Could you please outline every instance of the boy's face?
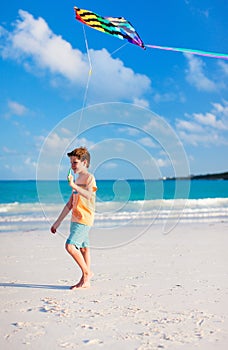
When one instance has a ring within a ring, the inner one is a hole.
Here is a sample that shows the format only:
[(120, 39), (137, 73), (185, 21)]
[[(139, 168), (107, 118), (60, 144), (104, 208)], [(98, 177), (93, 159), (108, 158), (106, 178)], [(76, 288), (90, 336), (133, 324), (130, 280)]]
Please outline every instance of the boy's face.
[(80, 160), (76, 157), (74, 156), (72, 156), (70, 157), (71, 167), (74, 172), (75, 173), (79, 173), (86, 169), (86, 161), (82, 161)]

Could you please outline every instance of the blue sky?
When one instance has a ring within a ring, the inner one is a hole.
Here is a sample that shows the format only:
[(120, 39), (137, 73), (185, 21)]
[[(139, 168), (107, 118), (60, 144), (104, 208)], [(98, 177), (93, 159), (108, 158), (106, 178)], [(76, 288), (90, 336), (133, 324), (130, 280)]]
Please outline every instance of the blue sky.
[[(128, 44), (122, 47), (125, 42), (89, 28), (76, 21), (74, 17), (73, 6), (91, 10), (103, 16), (123, 16), (133, 24), (145, 44), (190, 48), (215, 52), (228, 53), (228, 33), (227, 24), (228, 2), (224, 0), (178, 0), (144, 1), (135, 6), (119, 0), (113, 2), (56, 0), (55, 2), (20, 0), (13, 0), (7, 5), (0, 3), (0, 68), (1, 72), (0, 125), (0, 179), (35, 179), (37, 173), (42, 178), (65, 177), (68, 161), (65, 156), (66, 151), (80, 145), (86, 145), (89, 149), (93, 159), (91, 168), (98, 178), (126, 178), (167, 176), (227, 171), (228, 89), (228, 61), (150, 49), (144, 50), (134, 45)], [(89, 76), (89, 58), (92, 66), (92, 74)], [(168, 139), (164, 138), (165, 130), (168, 130)], [(89, 54), (86, 49), (86, 39), (88, 44)], [(56, 175), (51, 170), (52, 166)]]

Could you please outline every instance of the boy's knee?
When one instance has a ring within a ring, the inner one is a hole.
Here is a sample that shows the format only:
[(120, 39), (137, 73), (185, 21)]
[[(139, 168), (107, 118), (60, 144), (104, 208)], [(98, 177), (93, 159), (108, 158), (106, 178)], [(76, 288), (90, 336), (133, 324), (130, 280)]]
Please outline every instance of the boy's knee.
[(73, 249), (73, 245), (68, 243), (65, 244), (65, 248), (69, 254), (70, 253), (71, 253)]
[(81, 248), (80, 249), (81, 253), (84, 254), (88, 253), (89, 251), (89, 247), (83, 247)]

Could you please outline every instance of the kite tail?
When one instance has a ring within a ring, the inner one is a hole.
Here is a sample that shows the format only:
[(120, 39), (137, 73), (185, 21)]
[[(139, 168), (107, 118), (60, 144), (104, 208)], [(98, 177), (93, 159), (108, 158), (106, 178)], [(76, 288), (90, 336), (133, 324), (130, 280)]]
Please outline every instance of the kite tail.
[(145, 45), (145, 47), (162, 50), (178, 52), (187, 53), (196, 55), (209, 57), (213, 58), (222, 59), (228, 60), (228, 54), (216, 53), (212, 52), (208, 52), (199, 50), (195, 50), (184, 48), (178, 48), (162, 46), (150, 45)]

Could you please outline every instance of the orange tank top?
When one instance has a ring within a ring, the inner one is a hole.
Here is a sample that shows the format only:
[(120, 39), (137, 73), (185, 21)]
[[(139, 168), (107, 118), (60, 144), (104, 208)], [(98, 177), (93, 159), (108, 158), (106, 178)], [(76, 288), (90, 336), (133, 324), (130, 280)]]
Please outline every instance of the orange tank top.
[(90, 175), (86, 183), (80, 186), (86, 187), (84, 188), (92, 187), (93, 191), (93, 193), (90, 199), (88, 199), (84, 197), (75, 191), (73, 191), (73, 201), (72, 216), (71, 221), (74, 222), (80, 223), (88, 226), (92, 226), (94, 221), (95, 207), (96, 192), (97, 190), (96, 183), (95, 179), (93, 175)]

